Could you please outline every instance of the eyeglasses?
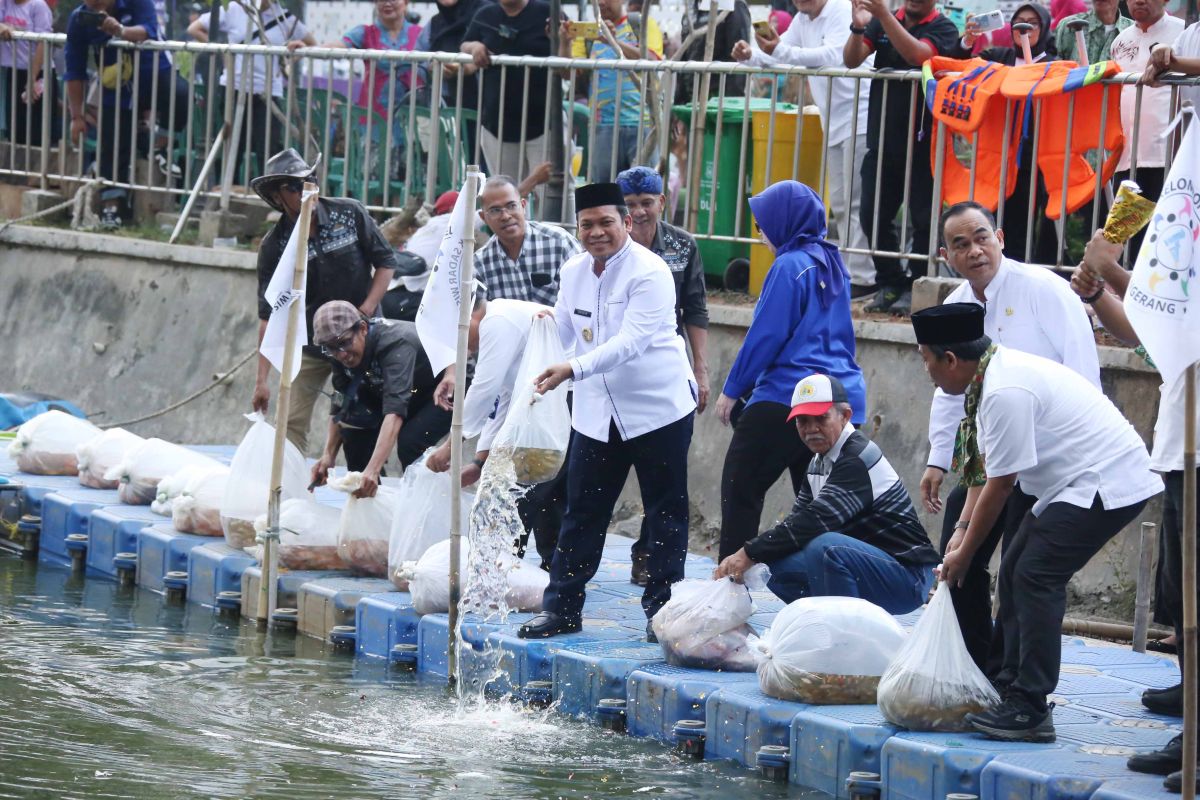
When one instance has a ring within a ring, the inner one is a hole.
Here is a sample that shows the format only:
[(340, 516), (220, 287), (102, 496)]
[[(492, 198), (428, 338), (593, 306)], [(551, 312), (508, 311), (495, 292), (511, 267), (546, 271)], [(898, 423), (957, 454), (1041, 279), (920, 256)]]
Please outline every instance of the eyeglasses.
[(340, 353), (346, 352), (351, 346), (359, 328), (356, 326), (348, 333), (343, 335), (336, 340), (326, 345), (321, 345), (320, 348), (324, 355), (332, 357)]
[(511, 215), (516, 213), (521, 205), (515, 201), (511, 201), (503, 206), (494, 206), (486, 209), (484, 213), (488, 218), (498, 218), (506, 213)]

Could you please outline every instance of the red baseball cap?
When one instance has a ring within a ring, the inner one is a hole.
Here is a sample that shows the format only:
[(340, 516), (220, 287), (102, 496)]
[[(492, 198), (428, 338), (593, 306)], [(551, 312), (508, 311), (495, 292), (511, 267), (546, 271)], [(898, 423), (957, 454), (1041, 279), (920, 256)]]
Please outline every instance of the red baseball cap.
[(440, 195), (436, 200), (434, 206), (434, 215), (440, 215), (447, 214), (451, 212), (458, 198), (459, 192), (455, 190), (448, 190)]
[(848, 403), (848, 398), (844, 386), (835, 378), (821, 374), (813, 374), (798, 382), (792, 394), (792, 407), (788, 417), (788, 422), (799, 415), (814, 416), (824, 415), (836, 402)]

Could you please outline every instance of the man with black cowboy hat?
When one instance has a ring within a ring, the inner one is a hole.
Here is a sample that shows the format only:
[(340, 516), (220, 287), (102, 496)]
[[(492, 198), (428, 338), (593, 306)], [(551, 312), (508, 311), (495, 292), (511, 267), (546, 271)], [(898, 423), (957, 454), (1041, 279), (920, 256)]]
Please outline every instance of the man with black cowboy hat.
[(632, 222), (620, 187), (612, 182), (584, 186), (576, 191), (577, 231), (586, 252), (571, 257), (561, 267), (559, 296), (552, 312), (564, 347), (575, 349), (572, 359), (549, 367), (537, 378), (537, 391), (543, 394), (567, 380), (574, 380), (573, 429), (567, 468), (567, 506), (543, 602), (544, 611), (519, 629), (521, 638), (542, 638), (581, 630), (585, 585), (597, 571), (611, 515), (631, 467), (637, 472), (647, 526), (647, 581), (641, 604), (649, 619), (670, 599), (670, 584), (683, 579), (688, 527), (687, 459), (697, 399), (696, 386), (681, 337), (676, 334), (675, 291), (672, 275), (664, 260), (630, 238)]
[[(354, 199), (319, 197), (314, 205), (309, 234), (305, 300), (309, 342), (313, 342), (313, 315), (322, 304), (332, 300), (346, 300), (368, 317), (374, 314), (397, 266), (394, 252), (363, 205)], [(288, 148), (268, 160), (264, 174), (251, 180), (251, 187), (269, 205), (282, 213), (280, 219), (264, 238), (257, 253), (259, 338), (260, 344), (272, 309), (263, 296), (299, 216), (303, 183), (314, 175), (318, 161), (309, 166), (294, 148)], [(301, 368), (292, 385), (287, 436), (302, 452), (307, 452), (307, 436), (315, 400), (330, 374), (330, 363), (322, 358), (314, 345), (304, 349)], [(265, 413), (271, 395), (267, 382), (271, 364), (260, 354), (252, 404), (254, 409)]]
[(363, 484), (355, 496), (368, 497), (375, 495), (388, 458), (394, 448), (402, 467), (406, 468), (449, 431), (452, 414), (438, 407), (432, 400), (437, 381), (412, 322), (365, 317), (353, 304), (338, 299), (324, 304), (314, 313), (314, 342), (327, 357), (337, 362), (333, 375), (334, 395), (327, 437), (322, 455), (312, 468), (313, 484), (323, 485), (340, 449), (344, 449), (347, 469), (363, 473)]
[(1149, 498), (1162, 491), (1162, 480), (1150, 470), (1150, 458), (1142, 439), (1101, 390), (1075, 371), (1055, 361), (995, 344), (984, 333), (984, 308), (973, 303), (949, 303), (912, 314), (912, 322), (925, 368), (936, 386), (951, 395), (965, 394), (965, 412), (956, 447), (967, 483), (983, 486), (969, 490), (964, 515), (970, 522), (948, 544), (939, 577), (960, 585), (977, 548), (986, 540), (1016, 483), (1036, 500), (1001, 559), (998, 589), (1004, 650), (1003, 664), (993, 679), (1004, 699), (999, 706), (965, 719), (991, 739), (1047, 742), (1055, 740), (1051, 706), (1045, 702), (1058, 683), (1061, 657), (1061, 630), (1068, 581), (1122, 528), (1137, 517)]

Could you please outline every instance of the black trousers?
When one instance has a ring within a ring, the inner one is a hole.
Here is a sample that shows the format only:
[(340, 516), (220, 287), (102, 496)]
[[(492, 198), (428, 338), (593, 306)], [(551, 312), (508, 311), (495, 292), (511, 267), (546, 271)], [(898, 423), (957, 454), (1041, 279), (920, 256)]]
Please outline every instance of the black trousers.
[(1161, 544), (1159, 562), (1162, 566), (1164, 595), (1162, 605), (1174, 628), (1178, 643), (1177, 648), (1181, 673), (1184, 668), (1183, 637), (1183, 569), (1182, 546), (1183, 508), (1183, 471), (1172, 471), (1164, 475), (1165, 487)]
[[(125, 182), (128, 176), (132, 136), (139, 135), (136, 142), (138, 153), (148, 155), (152, 144), (140, 124), (141, 115), (154, 106), (157, 124), (165, 130), (171, 126), (176, 133), (185, 129), (188, 111), (187, 84), (179, 75), (171, 82), (169, 71), (163, 70), (158, 75), (156, 100), (154, 82), (150, 77), (140, 76), (139, 81), (136, 113), (114, 106), (100, 106), (100, 139), (97, 153), (99, 174), (103, 179)], [(172, 110), (172, 95), (174, 95), (174, 107)]]
[(642, 597), (642, 606), (649, 619), (670, 599), (671, 584), (683, 579), (687, 547), (688, 525), (687, 456), (692, 436), (694, 412), (679, 420), (642, 435), (622, 441), (615, 426), (611, 424), (608, 441), (602, 442), (575, 432), (571, 440), (567, 476), (567, 506), (551, 569), (549, 585), (544, 594), (543, 609), (573, 620), (581, 618), (585, 597), (585, 586), (599, 567), (607, 530), (617, 500), (632, 467), (636, 472), (651, 533), (647, 546), (649, 578)]
[(1140, 513), (1147, 501), (1141, 501), (1121, 508), (1105, 510), (1098, 496), (1088, 510), (1062, 502), (1051, 503), (1039, 516), (1027, 515), (1016, 535), (1005, 551), (1001, 562), (999, 585), (1000, 602), (999, 621), (1004, 637), (1004, 664), (993, 680), (1008, 685), (1039, 710), (1045, 710), (1047, 697), (1057, 687), (1061, 662), (1061, 623), (1065, 613), (1067, 583), (1101, 548)]
[[(257, 95), (250, 96), (249, 114), (243, 115), (243, 126), (238, 139), (238, 147), (233, 159), (235, 164), (233, 178), (235, 184), (248, 186), (251, 179), (262, 174), (267, 160), (276, 153), (282, 151), (285, 137), (286, 124), (271, 114), (270, 108), (271, 98)], [(254, 159), (252, 163), (247, 158), (247, 152)], [(223, 176), (223, 166), (217, 176)], [(271, 124), (268, 131), (268, 118)]]
[[(1003, 660), (1003, 634), (998, 626), (993, 627), (989, 562), (1001, 542), (1006, 550), (1036, 499), (1015, 487), (988, 536), (974, 555), (968, 567), (961, 587), (951, 587), (951, 595), (957, 619), (967, 648), (975, 664), (989, 677), (999, 671)], [(944, 554), (955, 531), (954, 524), (958, 521), (966, 499), (966, 488), (960, 484), (950, 491), (945, 502), (940, 550)]]
[(790, 474), (794, 492), (798, 492), (813, 453), (803, 444), (794, 426), (786, 420), (791, 408), (787, 405), (765, 401), (748, 405), (736, 423), (723, 466), (721, 488), (721, 529), (718, 562), (735, 553), (759, 533), (765, 495), (786, 469)]
[[(404, 469), (414, 462), (430, 447), (445, 437), (450, 429), (452, 413), (436, 406), (432, 400), (432, 391), (413, 395), (405, 421), (401, 428), (396, 445), (397, 457)], [(374, 451), (380, 429), (342, 429), (343, 448), (348, 471), (360, 471), (366, 467)]]
[[(1005, 241), (1004, 254), (1014, 260), (1030, 263), (1054, 264), (1056, 260), (1057, 230), (1055, 223), (1046, 217), (1048, 194), (1030, 146), (1029, 152), (1023, 154), (1023, 162), (1017, 173), (1014, 193), (1005, 200), (1002, 227)], [(1030, 219), (1030, 184), (1036, 179), (1036, 187)], [(1033, 237), (1028, 253), (1026, 248), (1028, 232), (1032, 224)]]
[(41, 144), (43, 107), (48, 103), (50, 107), (50, 142), (57, 141), (61, 125), (61, 114), (56, 101), (57, 80), (54, 75), (46, 76), (43, 81), (43, 95), (33, 104), (26, 103), (20, 96), (27, 91), (29, 70), (0, 68), (0, 80), (8, 97), (2, 112), (8, 127), (8, 132), (11, 142), (18, 145), (29, 144), (37, 147)]
[[(870, 239), (878, 218), (878, 234), (872, 245), (873, 249), (894, 252), (900, 251), (899, 211), (903, 205), (907, 208), (907, 217), (913, 229), (913, 238), (908, 241), (914, 253), (928, 253), (931, 223), (932, 179), (928, 139), (916, 141), (913, 148), (909, 194), (904, 196), (904, 164), (907, 158), (906, 145), (903, 137), (896, 139), (885, 134), (884, 150), (877, 150), (878, 141), (868, 143), (861, 170), (861, 190), (860, 221), (865, 235)], [(873, 256), (878, 286), (906, 290), (916, 277), (926, 276), (929, 262), (923, 256), (907, 259), (908, 273), (901, 259), (883, 256)], [(875, 183), (877, 170), (881, 165), (883, 170), (877, 197)]]

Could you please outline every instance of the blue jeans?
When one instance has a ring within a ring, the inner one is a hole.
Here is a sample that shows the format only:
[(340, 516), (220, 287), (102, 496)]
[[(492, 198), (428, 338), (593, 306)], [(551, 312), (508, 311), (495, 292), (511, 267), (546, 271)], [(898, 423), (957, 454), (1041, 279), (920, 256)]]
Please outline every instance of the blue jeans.
[[(595, 139), (589, 151), (589, 171), (591, 182), (607, 182), (615, 180), (616, 174), (624, 170), (642, 163), (638, 159), (639, 146), (637, 125), (623, 125), (616, 129), (614, 126), (597, 124), (595, 131)], [(657, 146), (643, 164), (654, 167), (658, 164)], [(614, 132), (618, 130), (616, 160), (613, 162), (613, 148)], [(643, 136), (647, 136), (651, 133), (647, 125), (643, 130)]]
[(932, 564), (914, 566), (902, 564), (883, 550), (855, 538), (838, 533), (826, 533), (818, 536), (800, 550), (768, 564), (772, 575), (766, 586), (778, 597), (788, 603), (803, 597), (822, 596), (841, 596), (862, 598), (876, 604), (892, 614), (907, 614), (922, 605), (934, 581)]

